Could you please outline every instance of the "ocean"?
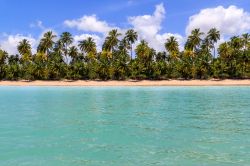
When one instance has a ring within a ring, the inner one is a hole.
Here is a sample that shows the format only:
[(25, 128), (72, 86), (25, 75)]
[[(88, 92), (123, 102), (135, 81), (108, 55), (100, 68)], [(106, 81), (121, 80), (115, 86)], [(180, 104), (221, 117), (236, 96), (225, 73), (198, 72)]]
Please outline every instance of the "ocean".
[(194, 166), (207, 166), (250, 165), (250, 87), (0, 87), (0, 166), (152, 166), (173, 166), (177, 165)]

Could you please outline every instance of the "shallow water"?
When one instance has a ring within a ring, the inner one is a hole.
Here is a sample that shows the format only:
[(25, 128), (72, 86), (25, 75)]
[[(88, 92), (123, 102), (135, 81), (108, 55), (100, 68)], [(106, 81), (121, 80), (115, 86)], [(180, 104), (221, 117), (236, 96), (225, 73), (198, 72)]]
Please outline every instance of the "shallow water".
[(82, 88), (78, 87), (0, 87), (0, 166), (7, 166), (124, 166), (143, 166), (188, 165), (192, 166), (209, 165), (250, 165), (250, 87), (105, 87), (101, 88), (95, 87)]

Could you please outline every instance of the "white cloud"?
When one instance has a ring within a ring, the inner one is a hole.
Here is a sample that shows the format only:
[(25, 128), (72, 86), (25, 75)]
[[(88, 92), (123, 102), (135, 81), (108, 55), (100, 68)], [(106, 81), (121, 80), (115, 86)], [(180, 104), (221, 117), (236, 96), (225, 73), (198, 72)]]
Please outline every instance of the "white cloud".
[(75, 28), (80, 31), (91, 32), (94, 34), (84, 33), (80, 35), (75, 35), (74, 37), (74, 41), (73, 45), (75, 45), (77, 46), (79, 41), (86, 39), (88, 37), (92, 37), (95, 41), (97, 46), (97, 50), (100, 51), (101, 51), (104, 40), (108, 32), (113, 29), (118, 29), (120, 33), (125, 33), (125, 29), (121, 29), (118, 27), (116, 27), (112, 26), (105, 21), (99, 20), (96, 15), (92, 15), (88, 16), (86, 15), (82, 17), (82, 18), (70, 20), (66, 20), (64, 21), (64, 25), (70, 28)]
[[(180, 46), (183, 42), (183, 38), (182, 36), (178, 34), (164, 33), (160, 33), (160, 32), (162, 28), (162, 23), (165, 17), (165, 9), (163, 3), (156, 5), (156, 8), (153, 14), (151, 15), (133, 16), (128, 18), (128, 22), (131, 26), (131, 28), (138, 32), (140, 40), (145, 39), (148, 43), (149, 41), (149, 45), (158, 51), (162, 51), (166, 48), (164, 48), (164, 44), (167, 38), (171, 36), (175, 36), (180, 43)], [(104, 40), (105, 35), (107, 35), (107, 32), (113, 29), (117, 29), (120, 31), (119, 32), (123, 33), (123, 38), (127, 29), (115, 27), (112, 26), (105, 21), (101, 20), (98, 19), (96, 15), (86, 16), (88, 15), (86, 15), (81, 18), (77, 19), (69, 20), (64, 21), (64, 25), (65, 25), (70, 28), (75, 28), (81, 31), (89, 32), (93, 32), (94, 34), (95, 35), (91, 35), (97, 42), (98, 49), (100, 50), (102, 43)], [(90, 34), (84, 34), (75, 36), (76, 40), (80, 38), (82, 39), (89, 35)], [(102, 34), (97, 34), (97, 33), (101, 33)]]
[(158, 51), (162, 51), (166, 48), (164, 48), (164, 43), (167, 41), (165, 40), (171, 36), (175, 36), (180, 44), (180, 48), (182, 48), (183, 38), (182, 36), (178, 34), (166, 33), (161, 34), (160, 31), (162, 28), (161, 26), (163, 21), (165, 17), (165, 9), (163, 3), (156, 5), (156, 8), (153, 14), (151, 15), (146, 15), (130, 17), (128, 19), (129, 22), (138, 33), (140, 39), (145, 39), (150, 45), (152, 47)]
[(17, 46), (21, 40), (26, 39), (30, 42), (32, 49), (33, 54), (36, 50), (35, 47), (37, 44), (37, 40), (30, 35), (26, 36), (21, 34), (11, 35), (4, 34), (1, 40), (0, 41), (0, 48), (6, 51), (10, 54), (16, 54), (18, 53), (17, 48)]
[(142, 38), (146, 38), (149, 36), (155, 36), (161, 29), (161, 24), (165, 16), (165, 12), (164, 5), (162, 4), (160, 4), (156, 6), (156, 9), (153, 15), (148, 15), (129, 17), (128, 19), (129, 23), (133, 26), (135, 30), (139, 32)]
[(210, 29), (215, 27), (216, 28), (221, 32), (221, 34), (226, 36), (229, 35), (237, 35), (245, 32), (249, 32), (250, 30), (250, 13), (247, 12), (242, 9), (235, 6), (230, 6), (227, 8), (222, 7), (224, 6), (219, 6), (215, 8), (209, 8), (201, 10), (199, 13), (194, 15), (189, 18), (189, 22), (186, 28), (186, 34), (188, 35), (191, 31), (192, 30), (196, 28), (200, 28), (202, 32), (206, 32)]
[[(198, 13), (190, 17), (188, 24), (186, 28), (186, 34), (188, 35), (192, 29), (199, 28), (204, 32), (206, 32), (210, 29), (214, 27), (221, 31), (222, 36), (220, 41), (218, 43), (224, 41), (226, 36), (236, 35), (241, 33), (250, 31), (250, 14), (242, 9), (235, 6), (230, 6), (226, 8), (222, 6), (217, 6), (219, 7), (203, 9)], [(139, 33), (139, 40), (144, 39), (149, 42), (149, 45), (158, 51), (162, 51), (165, 50), (164, 45), (168, 37), (172, 36), (176, 37), (180, 45), (180, 49), (182, 49), (186, 38), (177, 33), (162, 33), (162, 24), (165, 18), (166, 11), (163, 3), (160, 4), (156, 5), (155, 10), (152, 14), (142, 15), (129, 17), (127, 21), (131, 26), (127, 28), (132, 28)], [(84, 39), (88, 37), (93, 37), (97, 44), (98, 50), (101, 50), (101, 46), (108, 31), (112, 29), (117, 29), (124, 34), (127, 29), (123, 28), (119, 28), (111, 25), (107, 21), (98, 19), (97, 15), (86, 15), (78, 19), (64, 20), (64, 25), (70, 28), (75, 28), (80, 31), (84, 31), (84, 33), (80, 35), (75, 35), (74, 38), (75, 42), (74, 45), (78, 44), (77, 42)], [(1, 47), (11, 53), (17, 53), (16, 46), (18, 42), (25, 38), (31, 42), (33, 49), (37, 45), (37, 41), (43, 36), (41, 36), (36, 39), (30, 35), (26, 36), (24, 35), (19, 34), (15, 35), (5, 35), (0, 42)], [(43, 30), (44, 33), (50, 29), (44, 27), (41, 21), (37, 21), (35, 24), (31, 24), (31, 27), (38, 27)]]
[(82, 31), (91, 32), (106, 33), (112, 29), (116, 28), (111, 26), (105, 21), (101, 21), (94, 15), (88, 16), (86, 15), (81, 18), (72, 20), (68, 20), (64, 21), (64, 25), (71, 28), (77, 28), (77, 29)]

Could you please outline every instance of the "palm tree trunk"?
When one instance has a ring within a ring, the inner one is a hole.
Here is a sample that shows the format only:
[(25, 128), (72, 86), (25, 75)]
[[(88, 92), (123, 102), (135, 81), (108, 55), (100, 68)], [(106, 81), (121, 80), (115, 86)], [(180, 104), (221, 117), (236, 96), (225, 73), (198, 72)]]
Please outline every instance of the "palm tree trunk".
[(66, 64), (70, 64), (68, 62), (67, 51), (68, 53), (67, 49), (68, 51), (68, 46), (67, 43), (65, 47), (66, 47), (65, 53), (66, 63)]
[(131, 52), (131, 61), (132, 59), (132, 43), (130, 44), (131, 46), (130, 45)]
[(112, 46), (111, 50), (112, 62), (114, 58), (113, 59), (114, 48)]
[(215, 44), (213, 43), (214, 55), (214, 59), (215, 57)]
[(66, 60), (66, 64), (70, 64), (68, 62), (68, 58), (66, 53), (65, 56)]

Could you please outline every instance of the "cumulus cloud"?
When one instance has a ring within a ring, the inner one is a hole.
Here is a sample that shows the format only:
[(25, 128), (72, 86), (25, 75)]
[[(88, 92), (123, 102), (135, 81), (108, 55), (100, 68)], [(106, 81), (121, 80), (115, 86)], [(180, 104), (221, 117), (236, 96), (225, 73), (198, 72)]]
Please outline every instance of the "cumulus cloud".
[(153, 36), (157, 34), (161, 29), (161, 24), (165, 16), (165, 9), (163, 4), (160, 4), (156, 6), (156, 9), (153, 15), (146, 15), (130, 17), (128, 19), (129, 23), (133, 26), (135, 30), (139, 32), (142, 36), (140, 37), (145, 38), (149, 36)]
[(26, 39), (30, 42), (32, 49), (33, 54), (36, 50), (35, 48), (37, 44), (37, 40), (30, 35), (26, 36), (21, 34), (11, 35), (4, 34), (2, 38), (0, 40), (0, 48), (6, 51), (10, 54), (16, 54), (18, 53), (17, 48), (17, 46), (21, 40)]
[(221, 32), (221, 34), (226, 36), (229, 35), (237, 35), (246, 32), (250, 31), (250, 13), (247, 12), (242, 9), (235, 6), (230, 6), (227, 8), (222, 7), (224, 6), (219, 6), (215, 8), (209, 8), (201, 10), (199, 13), (194, 15), (189, 18), (189, 22), (186, 28), (186, 34), (188, 35), (191, 31), (192, 30), (196, 28), (200, 28), (202, 32), (206, 32), (210, 29), (215, 27), (216, 28)]
[[(178, 34), (164, 33), (160, 33), (163, 20), (164, 20), (166, 12), (165, 11), (164, 4), (162, 3), (157, 5), (153, 14), (144, 15), (140, 16), (133, 16), (128, 18), (128, 22), (131, 26), (132, 27), (129, 27), (134, 29), (138, 32), (140, 40), (144, 39), (148, 41), (151, 47), (155, 48), (158, 51), (163, 51), (164, 49), (164, 44), (167, 38), (171, 36), (175, 36), (180, 43), (180, 44), (183, 43), (183, 38), (182, 36)], [(105, 21), (101, 20), (98, 19), (96, 15), (92, 15), (88, 16), (86, 15), (78, 19), (68, 20), (64, 20), (64, 25), (70, 28), (76, 28), (77, 30), (94, 33), (96, 35), (91, 35), (97, 42), (98, 49), (99, 48), (101, 48), (101, 45), (107, 32), (113, 29), (118, 29), (121, 33), (125, 34), (125, 33), (127, 29), (124, 28), (114, 27), (109, 24)], [(81, 39), (91, 34), (81, 34), (83, 35), (79, 35), (75, 36), (75, 39), (81, 38)], [(97, 34), (97, 33), (101, 33), (102, 34)]]
[(150, 46), (154, 48), (158, 51), (163, 51), (164, 49), (164, 43), (167, 41), (165, 40), (171, 36), (175, 36), (181, 45), (182, 45), (183, 41), (183, 37), (182, 36), (178, 34), (166, 33), (161, 34), (160, 31), (162, 28), (162, 23), (165, 17), (165, 11), (164, 4), (163, 3), (156, 5), (156, 8), (152, 15), (146, 15), (130, 17), (129, 16), (128, 21), (138, 33), (140, 38), (140, 39), (144, 39), (149, 42)]
[[(225, 38), (227, 36), (235, 35), (250, 31), (250, 13), (245, 11), (242, 9), (235, 6), (230, 6), (226, 8), (222, 6), (217, 6), (219, 7), (203, 9), (198, 13), (190, 17), (186, 29), (186, 35), (189, 35), (192, 29), (199, 28), (204, 32), (206, 32), (210, 29), (214, 27), (221, 31), (222, 39), (218, 43), (222, 42)], [(180, 49), (183, 49), (183, 47), (186, 37), (183, 36), (177, 33), (162, 33), (162, 24), (165, 18), (166, 12), (165, 8), (163, 3), (156, 5), (155, 10), (152, 14), (141, 15), (128, 17), (128, 22), (131, 26), (126, 28), (132, 28), (139, 33), (139, 40), (144, 39), (149, 42), (149, 45), (154, 48), (158, 51), (164, 51), (164, 44), (169, 37), (172, 36), (176, 37), (180, 45)], [(71, 28), (75, 28), (84, 34), (76, 35), (74, 37), (75, 42), (74, 45), (78, 45), (78, 41), (91, 37), (95, 40), (97, 44), (98, 50), (101, 50), (101, 46), (108, 31), (112, 29), (117, 29), (124, 34), (127, 29), (123, 28), (116, 27), (104, 20), (100, 20), (96, 15), (86, 15), (77, 19), (67, 20), (63, 21), (65, 26)], [(0, 44), (2, 48), (13, 54), (17, 53), (16, 46), (23, 38), (27, 39), (30, 41), (33, 48), (37, 45), (37, 41), (42, 37), (34, 38), (30, 35), (26, 36), (21, 34), (15, 35), (6, 35), (0, 38)], [(50, 29), (44, 27), (41, 21), (37, 21), (36, 23), (29, 26), (34, 27), (38, 27), (43, 30), (43, 32), (50, 30)]]
[(106, 21), (102, 21), (97, 18), (96, 15), (94, 15), (88, 16), (86, 15), (82, 17), (82, 18), (70, 20), (66, 20), (64, 21), (64, 25), (71, 28), (77, 28), (79, 30), (89, 32), (94, 32), (105, 33), (116, 27), (114, 27), (110, 26)]

